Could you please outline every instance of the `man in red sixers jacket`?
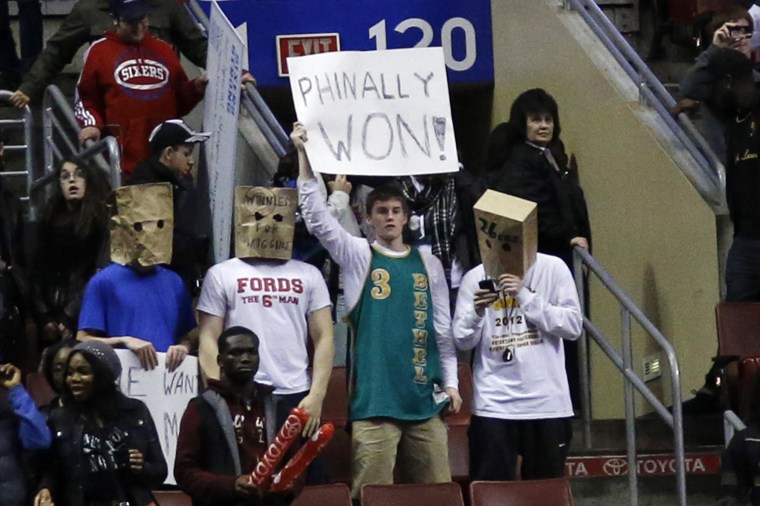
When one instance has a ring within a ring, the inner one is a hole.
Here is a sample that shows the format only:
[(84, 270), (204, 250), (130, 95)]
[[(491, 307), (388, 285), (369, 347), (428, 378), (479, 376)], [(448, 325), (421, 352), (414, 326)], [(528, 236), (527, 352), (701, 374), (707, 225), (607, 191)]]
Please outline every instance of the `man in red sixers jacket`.
[(207, 82), (205, 75), (190, 81), (182, 68), (179, 59), (169, 44), (152, 36), (148, 31), (148, 16), (150, 5), (146, 0), (111, 0), (111, 9), (115, 22), (115, 30), (92, 44), (85, 55), (84, 65), (77, 87), (75, 114), (83, 128), (80, 134), (80, 141), (91, 139), (96, 141), (108, 134), (116, 136), (122, 149), (122, 169), (126, 177), (130, 176), (137, 162), (149, 156), (148, 136), (154, 127), (166, 120), (186, 115), (202, 100)]

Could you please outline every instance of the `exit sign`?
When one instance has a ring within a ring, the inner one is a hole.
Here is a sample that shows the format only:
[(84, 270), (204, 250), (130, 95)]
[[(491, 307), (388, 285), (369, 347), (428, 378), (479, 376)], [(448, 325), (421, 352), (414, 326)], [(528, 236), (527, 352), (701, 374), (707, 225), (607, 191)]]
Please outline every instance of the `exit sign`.
[(285, 77), (289, 75), (287, 64), (287, 57), (301, 56), (322, 53), (340, 51), (340, 41), (338, 33), (320, 33), (316, 34), (280, 35), (276, 37), (278, 67), (278, 76)]

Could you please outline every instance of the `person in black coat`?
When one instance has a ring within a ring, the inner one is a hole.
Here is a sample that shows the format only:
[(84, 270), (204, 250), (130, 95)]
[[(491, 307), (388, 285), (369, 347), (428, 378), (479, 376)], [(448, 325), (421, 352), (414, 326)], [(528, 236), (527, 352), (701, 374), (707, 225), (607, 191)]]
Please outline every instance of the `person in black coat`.
[(107, 223), (106, 202), (109, 186), (102, 172), (80, 160), (66, 159), (59, 164), (56, 171), (57, 176), (52, 196), (44, 206), (38, 231), (32, 271), (32, 307), (42, 347), (76, 336), (78, 317), (86, 285), (92, 275), (107, 262), (108, 227)]
[(538, 205), (538, 252), (561, 257), (572, 270), (572, 252), (575, 245), (589, 250), (591, 233), (587, 209), (583, 192), (579, 184), (577, 170), (572, 169), (560, 138), (561, 130), (557, 104), (553, 97), (541, 89), (532, 89), (521, 94), (512, 104), (509, 121), (496, 127), (494, 134), (500, 141), (491, 145), (489, 156), (493, 163), (501, 163), (501, 169), (490, 172), (489, 188), (534, 202)]
[(206, 264), (207, 244), (196, 232), (197, 195), (192, 174), (194, 163), (193, 154), (195, 144), (204, 142), (211, 136), (207, 132), (195, 132), (180, 119), (172, 119), (159, 124), (150, 134), (149, 139), (151, 154), (148, 160), (138, 163), (128, 183), (132, 185), (139, 184), (167, 182), (172, 185), (174, 205), (174, 227), (172, 259), (169, 267), (181, 277), (190, 295), (197, 295), (198, 282), (202, 277)]
[(46, 469), (41, 488), (35, 499), (35, 505), (86, 506), (105, 504), (128, 504), (132, 506), (145, 506), (156, 502), (151, 490), (161, 486), (167, 475), (167, 466), (160, 445), (155, 425), (145, 404), (141, 401), (127, 397), (118, 390), (116, 382), (121, 373), (121, 364), (114, 350), (103, 342), (91, 340), (77, 344), (69, 355), (66, 373), (63, 406), (52, 411), (47, 422), (54, 437), (50, 453), (46, 460)]
[[(537, 206), (538, 222), (538, 252), (556, 256), (563, 260), (573, 273), (573, 251), (576, 246), (587, 250), (591, 249), (591, 233), (587, 207), (574, 161), (569, 160), (560, 137), (561, 130), (557, 104), (554, 98), (544, 90), (536, 88), (524, 92), (512, 103), (509, 121), (496, 127), (489, 143), (488, 159), (490, 164), (487, 181), (490, 189), (535, 202)], [(574, 409), (579, 407), (580, 380), (577, 347), (576, 343), (569, 341), (566, 345), (566, 366)], [(588, 314), (588, 293), (584, 294), (586, 313)]]

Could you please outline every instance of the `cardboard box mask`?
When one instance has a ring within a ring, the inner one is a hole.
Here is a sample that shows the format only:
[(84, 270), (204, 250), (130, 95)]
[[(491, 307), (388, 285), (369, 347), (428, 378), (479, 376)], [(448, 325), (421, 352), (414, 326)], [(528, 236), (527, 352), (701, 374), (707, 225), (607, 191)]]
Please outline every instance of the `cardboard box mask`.
[(127, 265), (135, 262), (142, 266), (147, 266), (170, 263), (172, 254), (173, 222), (174, 224), (173, 209), (172, 188), (169, 183), (156, 183), (121, 187), (114, 190), (109, 203), (110, 210), (111, 260), (116, 263)]
[(535, 261), (537, 252), (537, 207), (535, 203), (489, 189), (478, 201), (474, 207), (480, 253), (486, 274), (494, 279), (505, 272), (523, 277), (525, 273)]
[(292, 254), (296, 211), (298, 202), (297, 190), (286, 188), (275, 188), (240, 186), (235, 189), (235, 214), (234, 218), (235, 234), (235, 256), (241, 258), (262, 258), (288, 260)]

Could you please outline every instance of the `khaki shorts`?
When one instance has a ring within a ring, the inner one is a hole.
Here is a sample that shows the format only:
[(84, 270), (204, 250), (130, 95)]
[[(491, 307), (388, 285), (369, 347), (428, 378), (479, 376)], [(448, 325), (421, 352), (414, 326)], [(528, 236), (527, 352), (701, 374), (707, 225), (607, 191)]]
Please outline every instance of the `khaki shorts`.
[(400, 479), (406, 483), (442, 483), (452, 481), (448, 457), (447, 428), (438, 416), (422, 421), (404, 421), (380, 418), (352, 422), (352, 451), (353, 455), (352, 476), (352, 497), (356, 499), (360, 498), (361, 486), (365, 484), (393, 484), (394, 470), (397, 463)]

